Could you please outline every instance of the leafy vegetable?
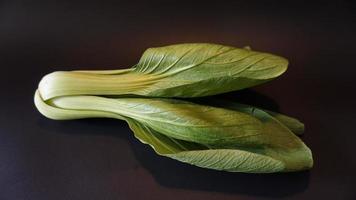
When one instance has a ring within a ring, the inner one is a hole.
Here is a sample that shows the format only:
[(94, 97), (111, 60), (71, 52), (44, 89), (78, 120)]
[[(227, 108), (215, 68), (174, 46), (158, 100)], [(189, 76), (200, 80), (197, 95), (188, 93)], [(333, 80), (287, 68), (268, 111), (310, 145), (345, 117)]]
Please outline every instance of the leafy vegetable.
[(38, 90), (35, 95), (35, 105), (41, 113), (49, 118), (62, 120), (95, 117), (105, 117), (121, 119), (127, 121), (134, 134), (139, 140), (152, 146), (157, 153), (177, 160), (202, 167), (225, 171), (259, 173), (283, 172), (309, 169), (313, 163), (311, 152), (298, 137), (293, 134), (289, 129), (267, 112), (260, 109), (250, 107), (245, 105), (235, 104), (228, 109), (192, 103), (186, 101), (169, 99), (129, 98), (109, 98), (94, 96), (66, 96), (53, 98), (45, 101)]
[(139, 61), (133, 68), (121, 70), (95, 71), (85, 71), (55, 72), (48, 75), (43, 78), (39, 85), (39, 89), (43, 99), (46, 100), (56, 97), (70, 95), (136, 95), (152, 97), (195, 97), (212, 95), (241, 89), (257, 85), (273, 79), (279, 76), (287, 69), (288, 61), (281, 57), (270, 54), (253, 51), (248, 48), (242, 49), (214, 44), (181, 44), (155, 48), (150, 48), (146, 50)]
[(35, 95), (35, 104), (38, 110), (48, 118), (62, 120), (99, 117), (114, 118), (126, 121), (138, 139), (142, 142), (150, 145), (158, 154), (194, 165), (206, 168), (236, 172), (261, 173), (283, 172), (303, 170), (311, 168), (313, 164), (312, 154), (308, 147), (296, 136), (304, 133), (304, 125), (296, 119), (284, 115), (250, 106), (228, 101), (214, 101), (201, 99), (196, 102), (161, 98), (165, 97), (197, 97), (213, 95), (254, 86), (271, 80), (282, 74), (287, 69), (288, 61), (281, 57), (270, 54), (253, 51), (248, 47), (242, 49), (214, 44), (181, 44), (155, 48), (151, 48), (145, 51), (140, 60), (134, 67), (127, 69), (96, 71), (83, 71), (55, 72), (45, 76), (41, 81)]

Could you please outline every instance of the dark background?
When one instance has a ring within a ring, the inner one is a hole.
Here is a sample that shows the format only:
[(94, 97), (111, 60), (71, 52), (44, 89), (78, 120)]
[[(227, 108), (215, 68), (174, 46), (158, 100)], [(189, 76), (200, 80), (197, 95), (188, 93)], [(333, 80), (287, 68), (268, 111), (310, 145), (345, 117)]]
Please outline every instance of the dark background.
[[(356, 199), (355, 110), (356, 36), (356, 6), (347, 1), (319, 2), (298, 1), (294, 3), (258, 1), (238, 1), (190, 2), (180, 1), (142, 2), (133, 0), (104, 2), (24, 1), (2, 1), (0, 3), (0, 144), (0, 200), (28, 199), (32, 200), (81, 199), (265, 199), (273, 198), (292, 199)], [(302, 139), (312, 149), (315, 161), (315, 167), (307, 172), (262, 175), (256, 174), (229, 173), (197, 168), (156, 155), (152, 149), (136, 140), (126, 124), (119, 120), (99, 119), (68, 121), (53, 121), (45, 118), (38, 113), (33, 104), (33, 94), (42, 76), (56, 70), (89, 69), (112, 69), (129, 67), (136, 63), (145, 48), (183, 42), (213, 42), (240, 47), (248, 45), (253, 49), (282, 55), (290, 60), (289, 69), (281, 78), (250, 90), (227, 94), (228, 98), (272, 109), (301, 119), (306, 125), (306, 133)]]

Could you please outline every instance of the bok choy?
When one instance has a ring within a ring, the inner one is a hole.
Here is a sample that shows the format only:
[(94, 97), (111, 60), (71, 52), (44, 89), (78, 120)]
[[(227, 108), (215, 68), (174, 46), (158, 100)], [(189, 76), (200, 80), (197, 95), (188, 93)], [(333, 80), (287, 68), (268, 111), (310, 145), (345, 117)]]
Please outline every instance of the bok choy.
[(41, 113), (49, 118), (58, 120), (75, 119), (93, 117), (105, 117), (125, 120), (139, 140), (152, 146), (157, 153), (180, 161), (207, 168), (237, 172), (247, 172), (262, 173), (296, 171), (310, 168), (313, 162), (311, 152), (305, 144), (283, 124), (265, 111), (241, 104), (236, 104), (233, 109), (228, 109), (196, 104), (181, 100), (140, 98), (109, 98), (94, 96), (71, 96), (57, 97), (47, 101), (43, 100), (38, 92), (36, 92), (35, 101), (37, 107)]
[(187, 98), (208, 96), (251, 87), (271, 80), (279, 76), (287, 69), (288, 61), (281, 57), (275, 55), (253, 51), (246, 48), (242, 49), (214, 44), (180, 44), (156, 48), (146, 50), (137, 64), (131, 68), (126, 69), (99, 71), (82, 71), (56, 72), (46, 75), (41, 81), (35, 95), (35, 104), (40, 113), (49, 118), (57, 120), (63, 120), (87, 118), (113, 118), (126, 121), (136, 137), (142, 142), (151, 146), (157, 154), (205, 168), (235, 172), (258, 173), (286, 172), (303, 170), (311, 168), (313, 164), (312, 154), (310, 150), (297, 135), (303, 134), (304, 125), (296, 119), (277, 113), (246, 105), (233, 102), (204, 100), (196, 102), (176, 98)]
[(49, 74), (43, 78), (39, 85), (39, 89), (43, 98), (46, 100), (54, 97), (68, 95), (137, 95), (151, 97), (191, 97), (208, 96), (251, 87), (268, 81), (277, 77), (286, 71), (288, 63), (286, 59), (275, 55), (253, 51), (249, 49), (243, 48), (243, 49), (213, 44), (179, 44), (156, 48), (151, 48), (145, 51), (137, 64), (132, 68), (120, 70), (96, 71), (82, 71), (56, 72)]

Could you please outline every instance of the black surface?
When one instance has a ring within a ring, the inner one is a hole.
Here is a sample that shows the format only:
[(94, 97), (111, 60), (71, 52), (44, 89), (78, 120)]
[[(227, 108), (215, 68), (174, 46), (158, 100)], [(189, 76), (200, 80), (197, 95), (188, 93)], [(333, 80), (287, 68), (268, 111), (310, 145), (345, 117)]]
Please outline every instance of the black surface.
[[(72, 3), (60, 1), (0, 1), (0, 62), (1, 72), (0, 85), (1, 89), (0, 138), (0, 200), (27, 199), (31, 200), (80, 199), (264, 199), (272, 198), (293, 199), (356, 199), (355, 119), (356, 55), (355, 29), (356, 10), (354, 5), (347, 1), (310, 3), (306, 2), (282, 3), (239, 1), (230, 2), (218, 1), (213, 3), (203, 2), (139, 2), (134, 0), (125, 2), (92, 2)], [(197, 168), (158, 156), (147, 146), (137, 141), (125, 123), (117, 120), (99, 119), (68, 121), (53, 121), (40, 116), (33, 104), (33, 94), (41, 77), (47, 73), (57, 70), (86, 69), (112, 69), (131, 66), (137, 62), (142, 52), (149, 47), (184, 42), (211, 42), (237, 46), (249, 45), (254, 49), (282, 55), (290, 60), (289, 70), (279, 79), (249, 91), (228, 94), (228, 98), (250, 102), (300, 118), (306, 125), (306, 133), (303, 139), (313, 152), (315, 165), (311, 171), (296, 173), (259, 175), (221, 172)]]

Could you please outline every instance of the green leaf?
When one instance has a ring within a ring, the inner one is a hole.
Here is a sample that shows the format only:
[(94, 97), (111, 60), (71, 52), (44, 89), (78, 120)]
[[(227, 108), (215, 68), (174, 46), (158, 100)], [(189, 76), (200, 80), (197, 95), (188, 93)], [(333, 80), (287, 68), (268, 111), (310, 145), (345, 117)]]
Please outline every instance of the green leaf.
[(90, 96), (76, 96), (58, 97), (45, 102), (38, 91), (35, 96), (35, 103), (40, 112), (46, 116), (55, 119), (68, 119), (92, 117), (109, 117), (126, 120), (137, 138), (153, 147), (157, 153), (184, 162), (202, 167), (219, 170), (232, 171), (262, 173), (293, 171), (308, 169), (312, 166), (313, 162), (311, 153), (307, 146), (286, 127), (267, 113), (261, 110), (256, 110), (252, 112), (242, 112), (243, 108), (239, 111), (235, 110), (195, 104), (185, 101), (165, 99), (122, 98), (118, 99)]
[[(202, 104), (218, 107), (226, 108), (229, 109), (234, 110), (248, 114), (253, 114), (263, 112), (265, 112), (269, 114), (271, 118), (273, 118), (278, 121), (285, 126), (292, 132), (297, 135), (302, 135), (304, 132), (304, 124), (298, 120), (298, 119), (275, 112), (253, 106), (237, 103), (233, 101), (229, 100), (216, 99), (215, 97), (211, 97), (207, 98), (204, 98), (196, 99), (195, 102)], [(260, 112), (255, 112), (253, 111), (257, 110)]]
[(264, 110), (266, 112), (290, 129), (291, 131), (297, 135), (302, 135), (304, 132), (305, 127), (304, 124), (297, 119), (278, 113), (272, 111)]
[(133, 120), (127, 120), (136, 137), (142, 142), (150, 145), (158, 154), (169, 157), (176, 160), (190, 164), (205, 168), (234, 172), (257, 173), (266, 173), (279, 172), (284, 170), (284, 166), (283, 162), (277, 160), (267, 156), (237, 149), (211, 149), (196, 143), (192, 143), (168, 137), (159, 133), (144, 125)]
[(254, 86), (276, 78), (287, 70), (288, 60), (271, 54), (254, 51), (247, 48), (237, 48), (214, 44), (197, 43), (199, 44), (181, 44), (155, 48), (150, 48), (145, 51), (137, 65), (130, 69), (121, 70), (99, 71), (87, 71), (55, 72), (48, 75), (43, 78), (39, 85), (39, 89), (42, 96), (45, 100), (59, 96), (76, 95), (137, 95), (155, 97), (193, 97), (213, 95)]

